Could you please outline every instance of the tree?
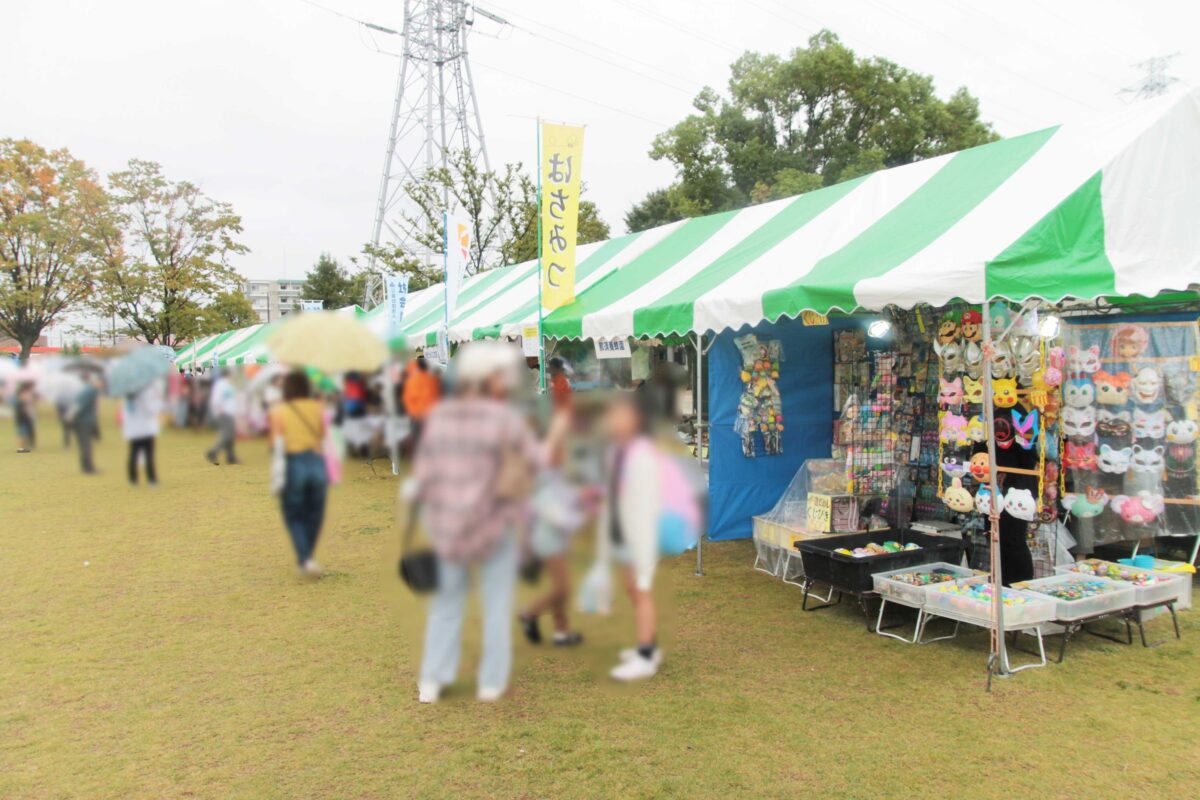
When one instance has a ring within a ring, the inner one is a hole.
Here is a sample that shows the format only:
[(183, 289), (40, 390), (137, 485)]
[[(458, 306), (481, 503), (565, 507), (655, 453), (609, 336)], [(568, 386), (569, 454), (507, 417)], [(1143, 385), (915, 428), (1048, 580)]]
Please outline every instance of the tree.
[(168, 181), (157, 162), (130, 160), (127, 169), (108, 176), (113, 199), (117, 203), (124, 232), (123, 242), (131, 248), (110, 246), (107, 263), (101, 272), (94, 301), (98, 307), (113, 308), (134, 334), (151, 343), (160, 343), (173, 347), (198, 335), (204, 324), (202, 309), (219, 294), (234, 289), (241, 280), (228, 261), (231, 255), (247, 253), (249, 249), (234, 238), (242, 232), (241, 219), (228, 203), (213, 200), (188, 181)]
[(28, 140), (0, 139), (0, 331), (20, 343), (20, 360), (27, 360), (33, 346), (45, 328), (67, 310), (83, 301), (88, 295), (104, 249), (103, 242), (116, 232), (107, 197), (93, 172), (63, 149), (48, 151)]
[(243, 328), (256, 324), (261, 321), (251, 302), (240, 288), (217, 294), (200, 312), (201, 321), (199, 335), (205, 335)]
[(961, 87), (947, 101), (936, 97), (932, 79), (880, 58), (859, 58), (830, 31), (819, 32), (785, 58), (748, 52), (732, 64), (728, 98), (706, 86), (693, 102), (697, 111), (655, 139), (649, 155), (656, 160), (665, 159), (676, 166), (677, 182), (651, 193), (626, 214), (626, 223), (633, 232), (685, 217), (732, 209), (830, 185), (875, 171), (986, 143), (997, 138), (991, 126), (979, 120), (978, 101)]
[(361, 297), (354, 294), (354, 280), (329, 253), (322, 252), (311, 270), (307, 273), (303, 293), (303, 300), (319, 300), (323, 302), (323, 308), (330, 309), (341, 308), (361, 301)]

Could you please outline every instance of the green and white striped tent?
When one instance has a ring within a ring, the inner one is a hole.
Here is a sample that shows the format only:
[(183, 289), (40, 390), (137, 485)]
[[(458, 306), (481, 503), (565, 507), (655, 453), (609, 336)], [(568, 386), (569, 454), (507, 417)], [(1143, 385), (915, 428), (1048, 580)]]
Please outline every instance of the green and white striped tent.
[(944, 304), (956, 298), (977, 304), (988, 298), (1063, 300), (1155, 293), (1200, 283), (1200, 94), (1199, 90), (1137, 104), (1097, 124), (1060, 126), (888, 170), (784, 200), (686, 221), (672, 227), (629, 263), (545, 318), (545, 335), (562, 338), (601, 338), (713, 332), (814, 312), (877, 310), (887, 305)]

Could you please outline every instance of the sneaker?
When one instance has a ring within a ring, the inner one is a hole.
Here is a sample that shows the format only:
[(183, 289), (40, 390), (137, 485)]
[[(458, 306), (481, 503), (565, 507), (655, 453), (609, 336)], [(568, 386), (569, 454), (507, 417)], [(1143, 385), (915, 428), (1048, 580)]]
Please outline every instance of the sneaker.
[(31, 450), (26, 448), (19, 448), (15, 451), (19, 454), (26, 454), (31, 452)]
[(566, 633), (556, 632), (553, 639), (553, 644), (558, 647), (567, 647), (576, 646), (582, 643), (583, 637), (581, 633), (577, 632), (570, 632)]
[(418, 683), (418, 702), (422, 704), (433, 704), (438, 702), (442, 688), (439, 683), (422, 681)]
[(303, 565), (303, 571), (307, 576), (315, 578), (320, 577), (323, 571), (321, 565), (313, 559), (309, 558)]
[[(623, 663), (632, 659), (640, 657), (637, 647), (623, 648), (619, 653), (619, 661)], [(652, 658), (656, 667), (661, 665), (664, 651), (660, 648), (656, 647), (653, 653)]]
[(639, 654), (634, 657), (624, 661), (610, 671), (610, 676), (616, 680), (626, 682), (648, 679), (656, 674), (659, 667), (660, 660), (654, 656), (646, 658)]
[(477, 691), (477, 697), (478, 701), (488, 703), (495, 702), (501, 699), (504, 693), (504, 689), (480, 686)]
[(542, 638), (537, 617), (532, 617), (524, 615), (519, 615), (518, 620), (524, 634), (526, 638), (531, 644), (538, 645), (542, 644)]

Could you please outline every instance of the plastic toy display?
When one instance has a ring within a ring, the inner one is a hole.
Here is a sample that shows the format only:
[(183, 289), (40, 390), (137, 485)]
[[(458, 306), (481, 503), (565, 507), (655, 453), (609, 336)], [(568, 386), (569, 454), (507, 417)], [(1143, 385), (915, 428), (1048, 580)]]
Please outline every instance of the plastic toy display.
[(1062, 621), (1074, 621), (1116, 612), (1133, 607), (1136, 603), (1134, 588), (1106, 578), (1070, 573), (1015, 584), (1013, 588), (1042, 594), (1056, 601), (1055, 619)]
[[(943, 584), (927, 590), (925, 608), (926, 612), (984, 627), (991, 627), (994, 610), (994, 587), (984, 578), (968, 578), (951, 583)], [(1002, 590), (1003, 618), (1004, 627), (1008, 630), (1035, 626), (1053, 619), (1055, 614), (1055, 605), (1053, 601), (1036, 594), (1006, 588)]]
[(1191, 583), (1185, 574), (1156, 573), (1152, 571), (1131, 566), (1097, 559), (1088, 559), (1056, 569), (1061, 574), (1072, 573), (1082, 575), (1099, 577), (1114, 581), (1127, 583), (1135, 587), (1135, 603), (1140, 606), (1156, 604), (1178, 597), (1181, 582)]
[(749, 458), (756, 457), (755, 438), (760, 436), (764, 455), (777, 455), (783, 453), (782, 438), (784, 427), (782, 400), (777, 384), (783, 354), (781, 341), (771, 339), (761, 343), (754, 334), (746, 334), (733, 340), (741, 355), (742, 369), (740, 376), (745, 387), (739, 402), (735, 430), (741, 437), (743, 455)]

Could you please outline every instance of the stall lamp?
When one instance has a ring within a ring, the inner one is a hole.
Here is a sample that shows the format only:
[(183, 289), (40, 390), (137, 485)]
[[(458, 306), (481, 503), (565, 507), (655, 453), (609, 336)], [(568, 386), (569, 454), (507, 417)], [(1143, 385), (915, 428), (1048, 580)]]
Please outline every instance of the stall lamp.
[(1057, 316), (1047, 315), (1041, 319), (1038, 330), (1041, 337), (1048, 339), (1053, 339), (1058, 336), (1060, 328), (1060, 320)]
[(867, 329), (867, 334), (872, 338), (882, 338), (887, 336), (891, 330), (891, 323), (886, 320), (879, 319), (870, 323)]

